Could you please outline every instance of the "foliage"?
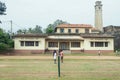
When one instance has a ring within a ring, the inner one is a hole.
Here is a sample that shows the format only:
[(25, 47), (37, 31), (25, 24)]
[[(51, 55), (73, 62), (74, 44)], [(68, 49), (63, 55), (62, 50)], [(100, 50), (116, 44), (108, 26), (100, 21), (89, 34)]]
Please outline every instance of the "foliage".
[(6, 44), (2, 43), (0, 43), (0, 51), (3, 51), (8, 49), (10, 47)]
[(19, 29), (17, 32), (17, 34), (25, 34), (34, 33), (32, 34), (44, 33), (42, 31), (42, 27), (38, 25), (36, 25), (36, 27), (32, 29), (33, 28), (25, 29)]
[(45, 33), (54, 33), (55, 31), (55, 29), (58, 25), (63, 24), (69, 24), (65, 21), (64, 21), (57, 19), (59, 20), (56, 20), (53, 24), (49, 24), (45, 30)]
[(0, 51), (4, 51), (10, 49), (8, 48), (13, 48), (14, 47), (14, 43), (12, 39), (10, 39), (10, 35), (1, 29), (0, 30)]
[(45, 31), (47, 33), (53, 33), (54, 29), (53, 25), (51, 24), (49, 24)]
[(114, 44), (115, 50), (119, 50), (120, 48), (120, 33), (115, 33), (113, 34), (114, 38)]
[[(23, 29), (19, 29), (17, 32), (17, 34), (31, 34), (29, 33), (36, 34), (43, 33), (42, 28), (42, 27), (38, 25), (37, 24), (35, 28)], [(45, 30), (43, 31), (46, 33), (54, 33), (56, 26), (60, 25), (61, 24), (69, 24), (65, 21), (64, 21), (57, 19), (59, 20), (56, 20), (53, 24), (49, 24)]]
[(104, 32), (107, 34), (114, 36), (114, 45), (115, 51), (120, 49), (120, 26), (119, 26), (109, 25), (111, 26), (104, 27)]
[(6, 10), (6, 6), (4, 2), (3, 4), (0, 0), (0, 15), (5, 15)]

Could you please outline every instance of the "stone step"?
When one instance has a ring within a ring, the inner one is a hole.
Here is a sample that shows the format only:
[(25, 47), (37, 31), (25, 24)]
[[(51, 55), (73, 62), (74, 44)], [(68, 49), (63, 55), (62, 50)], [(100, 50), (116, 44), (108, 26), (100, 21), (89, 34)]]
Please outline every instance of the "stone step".
[(71, 54), (71, 51), (69, 50), (63, 50), (63, 53), (66, 54)]

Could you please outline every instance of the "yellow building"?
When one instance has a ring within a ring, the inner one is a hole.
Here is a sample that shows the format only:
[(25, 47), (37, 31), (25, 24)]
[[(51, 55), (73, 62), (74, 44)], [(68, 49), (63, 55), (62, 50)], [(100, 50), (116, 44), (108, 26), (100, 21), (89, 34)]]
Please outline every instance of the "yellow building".
[(113, 40), (114, 37), (110, 35), (102, 34), (98, 33), (98, 30), (97, 32), (93, 32), (93, 27), (91, 25), (85, 24), (61, 24), (55, 28), (55, 33), (53, 34), (19, 34), (14, 36), (15, 46), (15, 51), (21, 53), (19, 52), (27, 53), (25, 52), (34, 53), (45, 53), (45, 51), (49, 51), (58, 50), (62, 49), (65, 53), (79, 53), (83, 52), (88, 53), (97, 53), (100, 49), (102, 53), (106, 53), (113, 52), (114, 50), (114, 45)]

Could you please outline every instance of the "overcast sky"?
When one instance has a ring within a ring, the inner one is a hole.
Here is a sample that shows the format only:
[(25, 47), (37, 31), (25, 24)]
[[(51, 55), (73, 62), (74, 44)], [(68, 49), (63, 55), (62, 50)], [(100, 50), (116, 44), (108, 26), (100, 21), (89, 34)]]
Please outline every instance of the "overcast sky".
[[(7, 10), (6, 11), (7, 15), (4, 15), (0, 16), (0, 20), (3, 21), (1, 25), (0, 23), (0, 27), (4, 28), (6, 30), (10, 30), (10, 24), (9, 20), (12, 20), (13, 22), (13, 31), (15, 31), (18, 29), (23, 28), (21, 29), (26, 28), (35, 27), (35, 25), (39, 25), (43, 28), (46, 28), (48, 24), (52, 23), (56, 20), (58, 19), (69, 22), (69, 23), (76, 24), (90, 24), (94, 26), (94, 20), (95, 8), (94, 10), (95, 1), (98, 1), (96, 0), (0, 0), (0, 1), (5, 2), (6, 6), (7, 6)], [(103, 5), (103, 26), (114, 25), (120, 26), (120, 0), (101, 0)]]

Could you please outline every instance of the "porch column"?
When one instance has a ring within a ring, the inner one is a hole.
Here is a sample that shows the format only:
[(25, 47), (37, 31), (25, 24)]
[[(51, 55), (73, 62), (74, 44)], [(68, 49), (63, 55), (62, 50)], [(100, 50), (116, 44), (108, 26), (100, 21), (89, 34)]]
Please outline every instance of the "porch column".
[(69, 43), (69, 48), (71, 51), (71, 40)]

